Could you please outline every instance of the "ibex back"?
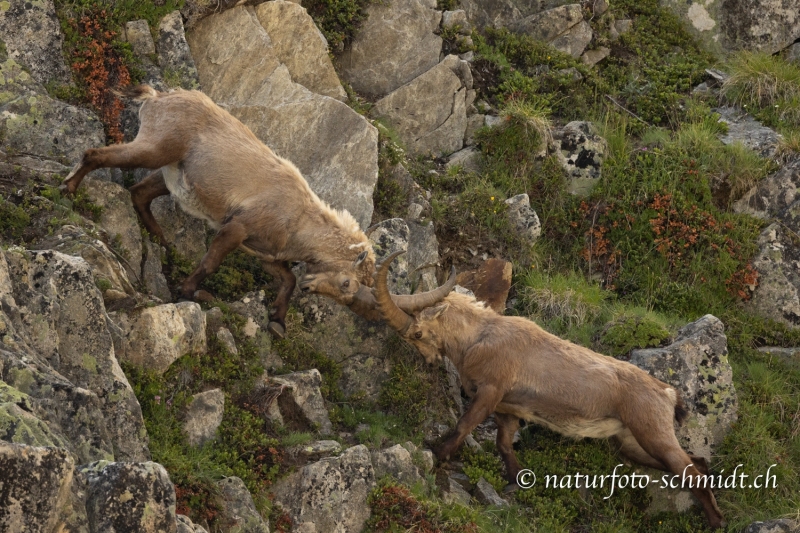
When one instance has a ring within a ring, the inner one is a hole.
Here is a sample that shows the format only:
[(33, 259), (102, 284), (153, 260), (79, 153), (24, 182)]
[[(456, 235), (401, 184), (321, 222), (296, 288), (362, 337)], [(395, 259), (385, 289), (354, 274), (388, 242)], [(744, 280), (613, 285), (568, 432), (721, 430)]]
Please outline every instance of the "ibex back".
[(200, 92), (179, 90), (162, 94), (146, 85), (127, 90), (126, 95), (143, 101), (139, 114), (140, 124), (138, 135), (132, 142), (87, 150), (81, 161), (62, 184), (63, 192), (74, 193), (88, 172), (105, 167), (158, 169), (130, 189), (133, 205), (148, 232), (165, 244), (163, 233), (150, 209), (151, 202), (159, 196), (172, 194), (185, 211), (210, 223), (218, 232), (198, 267), (181, 285), (182, 298), (195, 299), (200, 295), (197, 289), (202, 280), (216, 270), (226, 255), (239, 248), (260, 258), (265, 269), (280, 282), (280, 289), (270, 313), (270, 332), (283, 337), (288, 301), (297, 282), (289, 267), (289, 261), (305, 261), (311, 274), (334, 276), (343, 275), (371, 287), (375, 260), (371, 246), (353, 217), (345, 210), (336, 211), (320, 200), (291, 162), (276, 155), (243, 124)]

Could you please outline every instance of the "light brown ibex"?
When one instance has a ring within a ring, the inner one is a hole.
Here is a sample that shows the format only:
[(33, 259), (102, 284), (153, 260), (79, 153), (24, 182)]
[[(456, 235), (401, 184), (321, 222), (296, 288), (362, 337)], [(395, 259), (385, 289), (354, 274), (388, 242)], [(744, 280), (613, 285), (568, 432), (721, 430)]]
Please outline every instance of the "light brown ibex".
[(130, 189), (133, 204), (147, 231), (165, 244), (164, 236), (150, 209), (151, 202), (159, 196), (172, 194), (183, 209), (191, 215), (204, 219), (219, 230), (197, 268), (181, 285), (182, 298), (194, 299), (201, 295), (196, 291), (202, 280), (215, 271), (227, 254), (239, 248), (260, 258), (264, 268), (280, 282), (280, 288), (270, 313), (269, 331), (281, 338), (285, 331), (285, 317), (296, 280), (289, 267), (289, 261), (306, 261), (309, 275), (346, 276), (369, 288), (373, 282), (375, 256), (367, 238), (352, 216), (345, 210), (335, 210), (319, 199), (294, 165), (289, 161), (276, 155), (243, 124), (199, 91), (175, 91), (161, 94), (147, 85), (126, 90), (125, 96), (144, 101), (139, 111), (140, 125), (137, 137), (130, 143), (90, 149), (60, 187), (67, 193), (74, 193), (87, 173), (105, 167), (158, 169)]
[(673, 419), (681, 421), (687, 414), (676, 390), (632, 364), (602, 355), (548, 333), (531, 321), (518, 317), (504, 317), (470, 297), (455, 293), (413, 315), (407, 314), (392, 301), (386, 281), (389, 264), (399, 252), (382, 263), (377, 272), (375, 296), (385, 320), (407, 341), (419, 350), (429, 364), (447, 356), (458, 370), (465, 391), (472, 400), (468, 410), (458, 422), (454, 433), (435, 450), (438, 460), (445, 461), (454, 453), (464, 440), (485, 418), (494, 413), (498, 428), (497, 448), (503, 459), (509, 481), (515, 483), (520, 467), (512, 446), (513, 437), (521, 419), (540, 424), (569, 437), (615, 438), (623, 455), (638, 463), (692, 479), (692, 491), (701, 503), (711, 528), (723, 527), (725, 523), (713, 494), (706, 484), (708, 469), (704, 458), (688, 455), (680, 446), (673, 427)]

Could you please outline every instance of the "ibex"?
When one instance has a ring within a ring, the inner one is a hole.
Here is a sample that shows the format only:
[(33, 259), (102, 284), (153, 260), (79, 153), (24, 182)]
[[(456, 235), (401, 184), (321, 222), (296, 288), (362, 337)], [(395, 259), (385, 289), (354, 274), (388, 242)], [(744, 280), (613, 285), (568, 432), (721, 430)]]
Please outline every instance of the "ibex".
[(126, 90), (125, 95), (143, 102), (139, 112), (140, 128), (136, 138), (130, 143), (90, 149), (60, 187), (66, 193), (74, 193), (87, 173), (105, 167), (158, 169), (130, 189), (133, 206), (148, 232), (165, 244), (164, 236), (150, 209), (151, 202), (159, 196), (172, 194), (185, 212), (209, 222), (218, 232), (198, 267), (182, 284), (181, 294), (184, 299), (195, 299), (202, 295), (197, 290), (200, 283), (217, 269), (226, 255), (239, 248), (260, 258), (264, 268), (281, 283), (270, 315), (269, 330), (280, 338), (285, 332), (285, 317), (296, 280), (289, 267), (289, 261), (306, 261), (309, 275), (324, 273), (328, 277), (342, 276), (359, 281), (359, 286), (371, 287), (373, 280), (375, 256), (366, 236), (348, 211), (332, 209), (313, 192), (295, 165), (274, 153), (243, 124), (199, 91), (175, 91), (163, 94), (145, 85)]
[(513, 437), (521, 419), (540, 424), (569, 437), (615, 438), (623, 455), (640, 464), (666, 471), (692, 480), (692, 492), (701, 503), (711, 528), (723, 527), (725, 522), (707, 482), (708, 469), (704, 458), (688, 455), (680, 446), (674, 431), (673, 418), (680, 423), (687, 413), (676, 390), (632, 364), (602, 355), (548, 333), (532, 322), (523, 318), (502, 316), (467, 296), (454, 293), (413, 315), (407, 314), (392, 301), (386, 281), (389, 264), (397, 254), (392, 254), (378, 269), (374, 296), (387, 323), (420, 352), (429, 364), (447, 356), (458, 370), (464, 389), (473, 401), (453, 432), (434, 452), (440, 461), (446, 461), (481, 422), (494, 412), (498, 428), (496, 444), (504, 462), (509, 481), (515, 484), (520, 468), (512, 446)]

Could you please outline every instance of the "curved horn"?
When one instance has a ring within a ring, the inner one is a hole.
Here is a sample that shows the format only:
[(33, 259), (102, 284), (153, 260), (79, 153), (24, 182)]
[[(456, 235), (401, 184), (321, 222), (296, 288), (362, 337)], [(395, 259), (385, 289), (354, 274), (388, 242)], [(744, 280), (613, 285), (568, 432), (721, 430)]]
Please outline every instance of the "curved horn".
[(392, 254), (385, 260), (381, 264), (377, 272), (376, 285), (374, 291), (376, 301), (383, 316), (388, 324), (403, 336), (413, 322), (413, 318), (397, 306), (393, 300), (387, 285), (387, 277), (389, 266), (397, 256), (406, 252), (400, 251)]
[(433, 290), (427, 292), (410, 295), (391, 295), (393, 300), (398, 307), (407, 313), (415, 313), (420, 311), (425, 308), (432, 306), (438, 303), (448, 295), (452, 291), (456, 284), (456, 270), (454, 266), (451, 266), (451, 271), (448, 279), (444, 284)]

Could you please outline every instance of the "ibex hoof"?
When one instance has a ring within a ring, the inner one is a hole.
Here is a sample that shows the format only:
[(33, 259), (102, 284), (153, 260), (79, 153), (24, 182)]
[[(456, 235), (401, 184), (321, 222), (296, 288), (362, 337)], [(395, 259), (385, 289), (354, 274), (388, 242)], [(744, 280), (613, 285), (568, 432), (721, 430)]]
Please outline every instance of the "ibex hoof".
[(72, 194), (72, 192), (67, 184), (68, 183), (62, 183), (58, 188), (59, 192), (64, 196)]
[(196, 302), (202, 302), (207, 303), (211, 302), (215, 300), (214, 296), (210, 293), (204, 290), (196, 290), (193, 295), (193, 300)]
[(279, 339), (283, 339), (285, 336), (285, 328), (279, 322), (270, 321), (268, 325), (268, 330), (275, 338)]

